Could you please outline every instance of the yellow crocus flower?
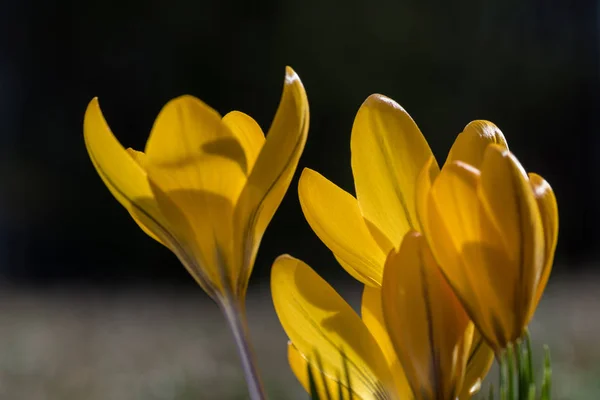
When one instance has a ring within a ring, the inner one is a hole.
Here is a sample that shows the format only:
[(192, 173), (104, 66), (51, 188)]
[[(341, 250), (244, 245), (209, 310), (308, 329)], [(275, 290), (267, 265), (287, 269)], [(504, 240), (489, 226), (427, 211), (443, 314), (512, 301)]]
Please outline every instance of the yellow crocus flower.
[(309, 392), (308, 363), (313, 368), (318, 391), (326, 398), (325, 389), (338, 400), (338, 383), (346, 384), (344, 376), (348, 374), (350, 385), (345, 391), (351, 390), (354, 399), (397, 399), (440, 400), (469, 399), (473, 390), (478, 388), (482, 369), (489, 369), (488, 359), (480, 360), (481, 341), (473, 342), (473, 325), (436, 264), (425, 239), (419, 232), (411, 231), (405, 237), (398, 251), (392, 251), (386, 261), (383, 285), (380, 289), (366, 286), (362, 301), (362, 318), (321, 278), (308, 265), (290, 256), (281, 256), (274, 263), (271, 282), (273, 301), (280, 321), (289, 338), (288, 357), (291, 368), (305, 389)]
[[(430, 148), (420, 130), (407, 112), (393, 100), (380, 94), (375, 94), (367, 98), (356, 115), (351, 135), (352, 169), (355, 182), (356, 198), (313, 170), (305, 168), (300, 179), (298, 191), (303, 212), (312, 229), (330, 250), (348, 273), (368, 287), (378, 288), (382, 286), (386, 256), (410, 230), (421, 231), (421, 225), (416, 204), (420, 194), (417, 190), (418, 176), (425, 166), (429, 165), (432, 171), (440, 171)], [(479, 165), (486, 147), (492, 143), (508, 147), (501, 131), (491, 122), (478, 120), (469, 123), (457, 137), (450, 151), (447, 161), (462, 160), (473, 165)], [(480, 381), (487, 373), (493, 361), (493, 351), (480, 340), (475, 340), (473, 355), (478, 367), (469, 369), (468, 374), (478, 374), (472, 381)], [(475, 336), (482, 339), (476, 329)]]
[[(405, 234), (411, 230), (422, 231), (417, 210), (417, 183), (420, 172), (433, 156), (430, 147), (419, 129), (408, 113), (392, 99), (375, 93), (367, 98), (356, 115), (351, 136), (351, 163), (355, 186), (356, 198), (313, 170), (305, 168), (301, 176), (298, 189), (300, 202), (304, 214), (312, 229), (331, 251), (348, 273), (366, 285), (381, 287), (385, 259), (390, 250), (401, 242)], [(506, 147), (506, 142), (500, 130), (492, 123), (485, 121), (473, 121), (458, 135), (447, 160), (462, 160), (473, 165), (482, 157), (486, 146), (493, 142)], [(437, 163), (433, 157), (432, 168), (439, 168)]]
[(502, 146), (489, 145), (477, 166), (454, 160), (439, 171), (431, 159), (420, 177), (418, 209), (424, 233), (442, 270), (473, 321), (497, 354), (521, 337), (533, 315), (548, 280), (552, 265), (558, 232), (558, 215), (556, 199), (550, 185), (537, 174), (527, 174), (515, 156)]
[[(258, 124), (246, 114), (234, 110), (223, 117), (207, 105), (193, 96), (182, 96), (167, 103), (155, 121), (144, 151), (140, 152), (124, 148), (113, 135), (102, 114), (97, 99), (92, 100), (85, 114), (84, 135), (88, 153), (101, 178), (114, 196), (128, 211), (144, 232), (170, 249), (207, 294), (221, 307), (232, 329), (242, 356), (246, 373), (254, 367), (247, 340), (244, 306), (245, 294), (261, 238), (288, 188), (306, 141), (309, 122), (309, 111), (306, 93), (298, 76), (289, 66), (286, 70), (283, 93), (277, 112), (266, 138)], [(252, 398), (263, 398), (262, 389), (257, 376), (254, 382), (249, 381)]]

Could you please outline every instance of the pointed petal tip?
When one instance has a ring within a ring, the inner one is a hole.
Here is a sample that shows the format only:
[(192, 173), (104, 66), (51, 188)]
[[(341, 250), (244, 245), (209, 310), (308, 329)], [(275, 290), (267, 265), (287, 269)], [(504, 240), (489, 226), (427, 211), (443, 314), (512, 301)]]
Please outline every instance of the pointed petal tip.
[(405, 109), (396, 102), (396, 101), (389, 97), (378, 93), (374, 93), (367, 97), (363, 103), (361, 107), (376, 107), (380, 106), (387, 107), (395, 109), (403, 110)]
[(286, 65), (285, 70), (285, 80), (286, 84), (291, 84), (296, 81), (300, 81), (300, 79), (298, 75), (292, 67)]

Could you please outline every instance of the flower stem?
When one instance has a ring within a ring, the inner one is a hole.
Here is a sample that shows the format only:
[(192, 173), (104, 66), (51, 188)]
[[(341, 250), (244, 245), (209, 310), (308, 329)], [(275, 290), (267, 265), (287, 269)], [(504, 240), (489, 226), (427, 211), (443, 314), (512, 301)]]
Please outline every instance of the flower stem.
[(266, 400), (266, 395), (262, 384), (251, 341), (250, 341), (244, 304), (234, 300), (232, 301), (224, 300), (218, 302), (224, 314), (231, 331), (234, 337), (240, 357), (251, 400)]

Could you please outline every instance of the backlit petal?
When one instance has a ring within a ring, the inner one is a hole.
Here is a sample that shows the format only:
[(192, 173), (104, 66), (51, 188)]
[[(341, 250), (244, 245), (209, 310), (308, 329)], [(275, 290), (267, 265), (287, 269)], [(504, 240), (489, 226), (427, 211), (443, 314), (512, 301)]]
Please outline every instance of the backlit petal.
[[(132, 211), (134, 212), (130, 211), (130, 215), (142, 230), (142, 231), (155, 240), (164, 245), (168, 247), (152, 230), (143, 223), (141, 219), (136, 216), (135, 210)], [(131, 157), (135, 160), (145, 172), (145, 153), (137, 151), (130, 148), (125, 149)], [(105, 180), (105, 184), (109, 185), (109, 183)], [(112, 192), (113, 190), (109, 188)]]
[(389, 389), (393, 387), (393, 381), (384, 356), (375, 340), (360, 318), (344, 300), (321, 278), (306, 264), (290, 256), (280, 256), (273, 264), (271, 278), (271, 289), (276, 312), (285, 331), (300, 353), (310, 358), (319, 357), (324, 372), (331, 377), (344, 376), (343, 357), (346, 359), (353, 389), (359, 396), (366, 398), (391, 398)]
[(480, 390), (482, 382), (488, 373), (494, 360), (494, 352), (486, 343), (482, 335), (481, 335), (476, 328), (474, 331), (472, 344), (469, 353), (465, 377), (461, 395), (459, 397), (460, 400), (467, 400)]
[(484, 154), (486, 149), (489, 144), (496, 144), (508, 150), (508, 146), (504, 135), (496, 125), (488, 121), (482, 120), (477, 120), (469, 123), (457, 137), (447, 157), (446, 163), (450, 163), (453, 161), (461, 161), (479, 169), (483, 161)]
[(379, 345), (383, 352), (395, 382), (399, 399), (408, 399), (413, 398), (412, 390), (409, 384), (399, 359), (396, 354), (396, 351), (390, 339), (384, 319), (382, 304), (382, 294), (380, 288), (365, 286), (363, 293), (361, 307), (361, 318)]
[(352, 196), (315, 171), (305, 168), (299, 180), (298, 191), (302, 210), (310, 226), (317, 235), (334, 254), (348, 272), (366, 285), (380, 286), (386, 256), (372, 237), (362, 216), (357, 200)]
[(364, 217), (382, 231), (393, 244), (400, 243), (404, 234), (410, 229), (420, 229), (416, 214), (415, 197), (417, 178), (424, 165), (432, 155), (430, 148), (414, 121), (404, 109), (391, 99), (375, 93), (367, 98), (357, 113), (352, 130), (351, 145), (352, 168), (358, 201)]
[(246, 179), (248, 164), (244, 150), (237, 138), (214, 110), (193, 96), (182, 96), (171, 101), (162, 109), (155, 122), (146, 147), (146, 169), (150, 178), (160, 190), (153, 192), (163, 214), (177, 228), (188, 224), (192, 231), (185, 239), (185, 244), (200, 267), (219, 290), (230, 290), (239, 272), (234, 264), (233, 235), (233, 208)]
[(556, 198), (550, 185), (540, 176), (534, 173), (530, 173), (529, 177), (535, 198), (538, 205), (542, 222), (544, 233), (544, 266), (539, 281), (532, 309), (532, 313), (537, 306), (541, 298), (549, 277), (552, 267), (558, 236), (558, 210)]
[(499, 227), (491, 221), (478, 194), (480, 175), (479, 171), (461, 162), (455, 162), (445, 165), (434, 183), (430, 195), (428, 207), (428, 219), (424, 231), (437, 261), (446, 277), (476, 326), (496, 350), (500, 350), (515, 330), (515, 316), (511, 314), (515, 307), (514, 270), (507, 267), (509, 261), (505, 251), (504, 238), (500, 235)]
[[(320, 370), (315, 360), (310, 363), (314, 381), (320, 399), (344, 400), (350, 398), (350, 396), (344, 376), (336, 377), (329, 376)], [(305, 356), (298, 351), (291, 341), (288, 344), (288, 361), (295, 376), (307, 392), (310, 393), (310, 382), (308, 374), (308, 367), (309, 363)], [(371, 399), (375, 400), (375, 396), (363, 397), (352, 391), (352, 399), (362, 400)], [(342, 397), (339, 396), (340, 384), (342, 388)]]
[(254, 119), (246, 114), (238, 111), (231, 111), (223, 117), (222, 121), (235, 136), (243, 149), (245, 155), (246, 167), (246, 174), (248, 175), (252, 169), (265, 141), (264, 133), (260, 127)]
[(239, 245), (243, 246), (243, 253), (245, 257), (242, 263), (244, 270), (238, 281), (238, 290), (243, 293), (246, 288), (260, 242), (268, 224), (282, 200), (290, 183), (305, 145), (309, 124), (309, 108), (306, 93), (298, 75), (289, 67), (287, 67), (282, 95), (278, 109), (264, 144), (256, 161), (238, 202), (235, 215), (236, 231), (241, 233), (242, 237), (237, 239)]
[(112, 133), (103, 116), (97, 99), (95, 98), (89, 103), (84, 120), (84, 136), (86, 147), (92, 162), (101, 178), (115, 198), (126, 208), (144, 232), (164, 244), (169, 240), (165, 236), (168, 223), (158, 208), (145, 171), (123, 147)]
[(528, 176), (516, 158), (503, 147), (492, 145), (487, 148), (482, 166), (479, 193), (486, 210), (501, 234), (506, 247), (505, 252), (505, 262), (501, 264), (496, 263), (485, 265), (486, 270), (495, 269), (494, 276), (503, 275), (511, 279), (504, 282), (506, 286), (498, 289), (502, 290), (505, 297), (513, 296), (512, 309), (501, 310), (511, 317), (513, 326), (507, 325), (505, 330), (508, 334), (508, 340), (512, 342), (520, 337), (529, 322), (533, 303), (544, 268), (544, 235), (540, 213)]
[(383, 311), (388, 332), (416, 398), (424, 400), (429, 399), (455, 399), (460, 392), (473, 332), (473, 326), (458, 299), (442, 274), (431, 253), (425, 239), (420, 233), (413, 231), (406, 235), (398, 252), (392, 251), (388, 257), (384, 270), (384, 279), (382, 288), (383, 300)]
[(427, 223), (428, 213), (427, 213), (430, 191), (435, 180), (439, 174), (440, 170), (434, 157), (432, 155), (419, 174), (417, 183), (416, 204), (418, 217), (420, 224), (420, 226), (424, 228)]

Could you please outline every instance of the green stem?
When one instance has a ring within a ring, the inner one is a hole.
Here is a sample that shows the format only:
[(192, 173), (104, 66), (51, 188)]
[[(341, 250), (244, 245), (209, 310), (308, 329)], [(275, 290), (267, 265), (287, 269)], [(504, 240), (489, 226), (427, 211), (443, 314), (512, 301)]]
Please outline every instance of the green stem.
[(251, 400), (263, 400), (267, 399), (260, 376), (248, 330), (244, 304), (234, 300), (232, 301), (225, 299), (217, 302), (224, 315), (234, 337), (240, 357)]

